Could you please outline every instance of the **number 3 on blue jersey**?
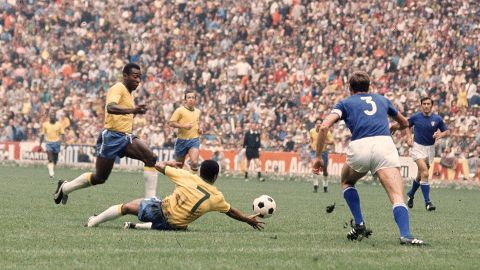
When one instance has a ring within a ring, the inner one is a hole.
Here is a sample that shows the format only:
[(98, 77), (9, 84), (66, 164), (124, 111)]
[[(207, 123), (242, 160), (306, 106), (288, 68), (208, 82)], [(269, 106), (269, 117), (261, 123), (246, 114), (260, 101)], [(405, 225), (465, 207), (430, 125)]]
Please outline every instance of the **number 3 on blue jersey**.
[(371, 105), (372, 107), (372, 109), (370, 110), (364, 110), (364, 112), (365, 114), (370, 116), (374, 115), (377, 111), (377, 107), (375, 102), (373, 101), (371, 96), (365, 96), (367, 97), (362, 97), (360, 98), (366, 102), (366, 103)]

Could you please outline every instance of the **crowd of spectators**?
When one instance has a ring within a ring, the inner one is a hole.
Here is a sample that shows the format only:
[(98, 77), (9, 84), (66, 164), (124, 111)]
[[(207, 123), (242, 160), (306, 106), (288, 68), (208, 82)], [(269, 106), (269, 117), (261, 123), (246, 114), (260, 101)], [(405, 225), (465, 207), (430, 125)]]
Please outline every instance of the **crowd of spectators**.
[[(325, 116), (335, 103), (349, 95), (347, 77), (352, 70), (364, 70), (371, 74), (373, 92), (384, 94), (407, 116), (420, 109), (419, 98), (428, 95), (434, 99), (436, 112), (443, 116), (452, 134), (437, 145), (441, 153), (447, 148), (457, 155), (469, 158), (473, 152), (479, 154), (479, 135), (480, 3), (476, 0), (420, 1), (398, 0), (335, 1), (273, 0), (244, 1), (226, 0), (199, 1), (119, 0), (94, 1), (90, 0), (23, 1), (0, 0), (0, 91), (1, 113), (0, 140), (37, 140), (40, 126), (50, 110), (54, 110), (67, 128), (66, 143), (93, 144), (103, 124), (105, 94), (109, 86), (121, 79), (121, 68), (128, 62), (137, 62), (143, 69), (142, 83), (135, 95), (137, 102), (148, 104), (149, 110), (145, 116), (135, 116), (135, 132), (153, 146), (172, 146), (175, 132), (166, 124), (173, 110), (182, 103), (182, 91), (191, 87), (199, 93), (203, 130), (207, 133), (202, 142), (204, 147), (239, 148), (245, 122), (254, 121), (263, 127), (262, 139), (263, 149), (281, 151), (306, 151), (309, 130), (317, 118)], [(335, 152), (344, 153), (351, 134), (341, 122), (334, 129)], [(400, 154), (409, 154), (404, 140), (399, 132), (395, 137)]]

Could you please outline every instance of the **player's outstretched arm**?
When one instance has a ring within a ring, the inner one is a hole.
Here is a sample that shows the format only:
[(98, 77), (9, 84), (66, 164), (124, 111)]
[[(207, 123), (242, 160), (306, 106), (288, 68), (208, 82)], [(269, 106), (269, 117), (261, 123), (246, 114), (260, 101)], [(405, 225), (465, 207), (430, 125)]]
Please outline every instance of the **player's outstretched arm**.
[(163, 174), (165, 174), (165, 168), (168, 166), (176, 168), (181, 168), (182, 164), (183, 165), (181, 162), (173, 161), (168, 161), (166, 162), (159, 162), (155, 164), (155, 169), (162, 173)]
[(228, 216), (239, 221), (241, 221), (247, 223), (255, 229), (260, 230), (262, 230), (264, 222), (258, 221), (256, 220), (256, 216), (258, 215), (246, 216), (243, 214), (238, 210), (232, 207), (231, 207), (229, 211), (225, 214)]

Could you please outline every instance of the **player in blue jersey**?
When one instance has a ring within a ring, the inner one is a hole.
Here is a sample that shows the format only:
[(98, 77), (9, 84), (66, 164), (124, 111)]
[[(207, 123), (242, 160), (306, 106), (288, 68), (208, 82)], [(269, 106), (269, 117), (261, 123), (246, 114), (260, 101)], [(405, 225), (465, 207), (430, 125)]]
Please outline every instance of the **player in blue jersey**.
[(352, 229), (346, 234), (349, 240), (360, 240), (371, 235), (372, 231), (366, 228), (361, 210), (359, 196), (355, 186), (356, 182), (370, 171), (379, 178), (393, 206), (393, 215), (400, 232), (400, 244), (423, 245), (424, 241), (412, 237), (409, 226), (409, 216), (408, 209), (404, 202), (403, 193), (403, 183), (399, 169), (400, 165), (398, 152), (390, 135), (388, 116), (392, 117), (399, 125), (399, 129), (404, 129), (408, 127), (408, 120), (394, 108), (391, 102), (381, 95), (368, 93), (370, 82), (369, 75), (361, 70), (353, 73), (349, 79), (350, 90), (352, 95), (336, 104), (334, 108), (321, 125), (318, 137), (315, 160), (313, 166), (313, 172), (318, 175), (324, 165), (321, 157), (321, 153), (329, 130), (337, 120), (344, 120), (353, 135), (347, 151), (347, 160), (341, 171), (341, 181), (344, 197), (354, 218), (352, 222)]
[[(435, 147), (434, 147), (436, 140), (449, 135), (449, 132), (441, 116), (438, 115), (432, 112), (433, 103), (432, 99), (428, 97), (423, 97), (421, 101), (422, 112), (418, 112), (412, 115), (408, 120), (410, 128), (407, 129), (407, 144), (412, 147), (412, 138), (410, 129), (412, 126), (414, 131), (413, 147), (411, 149), (411, 155), (417, 165), (418, 169), (417, 177), (413, 181), (411, 189), (407, 194), (408, 198), (407, 204), (409, 208), (412, 208), (414, 203), (413, 199), (416, 191), (420, 186), (424, 197), (425, 205), (427, 211), (434, 211), (436, 208), (430, 200), (430, 187), (428, 182), (429, 174), (429, 168), (435, 156)], [(396, 129), (396, 125), (391, 128)]]

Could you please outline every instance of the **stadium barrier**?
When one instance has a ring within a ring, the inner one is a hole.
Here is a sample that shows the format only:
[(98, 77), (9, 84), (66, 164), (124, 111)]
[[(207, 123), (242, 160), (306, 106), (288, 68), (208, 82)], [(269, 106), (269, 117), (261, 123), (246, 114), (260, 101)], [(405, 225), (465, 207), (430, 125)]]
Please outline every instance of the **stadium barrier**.
[(429, 170), (429, 175), (430, 179), (446, 180), (455, 181), (462, 180), (466, 180), (470, 174), (468, 163), (466, 159), (457, 159), (454, 164), (456, 164), (452, 168), (448, 168), (444, 166), (442, 166), (441, 162), (441, 158), (434, 158), (433, 163)]
[[(276, 152), (262, 151), (260, 154), (260, 159), (262, 171), (268, 174), (281, 175), (306, 175), (311, 174), (311, 165), (309, 157), (301, 157), (298, 153), (290, 152)], [(39, 149), (37, 142), (0, 142), (0, 160), (14, 161), (21, 164), (45, 164), (47, 156), (43, 149)], [(58, 164), (75, 167), (93, 167), (95, 159), (95, 146), (91, 145), (62, 145)], [(440, 164), (440, 158), (435, 158), (433, 164), (430, 169), (430, 179), (437, 180), (455, 181), (466, 180), (469, 175), (469, 169), (467, 159), (458, 159), (455, 168), (446, 168)], [(245, 151), (243, 150), (224, 150), (219, 161), (222, 166), (222, 171), (237, 172), (243, 172), (246, 168), (246, 162)], [(328, 171), (331, 176), (340, 176), (342, 168), (346, 160), (346, 155), (331, 153), (329, 157)], [(414, 161), (409, 157), (400, 157), (402, 177), (410, 180), (416, 177), (417, 173), (417, 167)], [(143, 167), (143, 162), (137, 160), (126, 158), (116, 160), (115, 168), (136, 170)], [(158, 157), (160, 161), (174, 160), (174, 153), (173, 149), (166, 149), (155, 147), (151, 148)], [(200, 150), (200, 155), (201, 159), (209, 159), (213, 157), (213, 152), (209, 150)]]

